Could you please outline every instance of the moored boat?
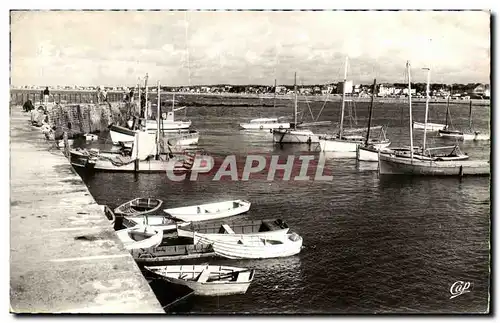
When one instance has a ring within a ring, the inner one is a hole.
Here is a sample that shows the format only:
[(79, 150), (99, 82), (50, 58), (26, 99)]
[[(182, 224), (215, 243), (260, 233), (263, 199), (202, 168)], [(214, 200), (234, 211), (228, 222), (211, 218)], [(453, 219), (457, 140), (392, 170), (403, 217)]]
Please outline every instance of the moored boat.
[[(356, 156), (357, 160), (362, 161), (374, 162), (378, 162), (379, 151), (382, 154), (389, 154), (393, 153), (398, 154), (402, 154), (407, 153), (408, 155), (411, 147), (384, 147), (378, 148), (372, 145), (364, 146), (366, 145), (359, 145), (356, 152)], [(421, 149), (421, 147), (414, 147), (414, 153)]]
[(286, 129), (290, 128), (290, 122), (286, 122), (282, 117), (278, 118), (263, 118), (253, 119), (246, 123), (240, 123), (240, 127), (247, 130), (258, 130), (281, 129)]
[(296, 74), (295, 72), (294, 81), (294, 122), (290, 124), (289, 129), (272, 129), (270, 131), (273, 135), (273, 142), (281, 144), (308, 144), (320, 142), (318, 136), (314, 134), (311, 130), (307, 129), (297, 129), (298, 124), (297, 117), (298, 95), (297, 93)]
[(159, 210), (163, 203), (162, 199), (150, 198), (136, 198), (118, 206), (114, 211), (115, 215), (126, 216), (132, 216), (136, 217), (154, 213)]
[(138, 227), (128, 228), (116, 231), (117, 236), (121, 241), (126, 249), (128, 250), (146, 248), (153, 248), (159, 246), (162, 242), (163, 238), (163, 234), (162, 230), (157, 229), (153, 229), (149, 227), (145, 226), (136, 226)]
[(210, 239), (218, 240), (222, 239), (223, 240), (231, 236), (236, 236), (253, 235), (271, 239), (288, 233), (289, 227), (282, 219), (270, 219), (268, 220), (233, 221), (227, 221), (215, 223), (192, 223), (188, 225), (181, 224), (177, 226), (177, 232), (179, 237), (183, 237), (194, 238), (194, 232), (201, 234)]
[(198, 205), (183, 207), (165, 209), (164, 212), (174, 218), (187, 222), (205, 221), (228, 217), (244, 213), (248, 211), (251, 205), (250, 202), (243, 200), (230, 200), (232, 201), (227, 201)]
[(379, 157), (379, 173), (382, 175), (423, 175), (446, 176), (482, 175), (489, 175), (490, 171), (490, 163), (487, 161), (475, 161), (463, 159), (447, 160), (429, 160), (414, 158), (412, 159), (407, 156), (398, 156), (381, 154)]
[(273, 136), (273, 141), (276, 143), (297, 143), (302, 144), (307, 143), (305, 144), (318, 143), (320, 138), (310, 130), (306, 129), (301, 130), (299, 129), (285, 129), (279, 130), (274, 129), (276, 130), (272, 130)]
[(425, 129), (430, 132), (437, 131), (444, 129), (446, 126), (445, 124), (433, 123), (427, 123), (427, 127), (424, 123), (414, 121), (413, 124), (413, 128), (416, 129)]
[[(384, 148), (390, 145), (390, 141), (386, 139), (384, 130), (382, 129), (380, 139), (370, 139), (371, 122), (372, 118), (373, 102), (374, 97), (373, 94), (370, 107), (370, 115), (368, 123), (366, 139), (360, 135), (344, 135), (344, 130), (343, 125), (344, 121), (345, 97), (345, 91), (347, 79), (347, 58), (346, 58), (342, 97), (341, 106), (341, 114), (340, 125), (338, 134), (321, 136), (319, 142), (321, 151), (332, 152), (356, 152), (359, 145), (365, 144), (366, 145), (372, 145), (378, 149)], [(375, 93), (376, 81), (375, 79), (374, 81), (372, 93)], [(364, 131), (364, 128), (359, 130)]]
[(122, 222), (123, 226), (128, 228), (142, 225), (152, 227), (150, 228), (162, 230), (164, 234), (168, 234), (176, 230), (178, 225), (188, 225), (189, 223), (180, 222), (168, 217), (164, 215), (155, 215), (151, 214), (149, 215), (131, 216), (127, 216), (123, 218)]
[(171, 266), (145, 266), (145, 269), (151, 273), (171, 283), (188, 286), (195, 292), (195, 295), (212, 296), (219, 296), (239, 294), (245, 294), (253, 280), (255, 271), (251, 269), (228, 266), (208, 265), (173, 265)]
[(300, 253), (302, 246), (303, 239), (298, 234), (294, 233), (284, 235), (279, 239), (267, 239), (257, 236), (245, 236), (235, 241), (214, 241), (195, 233), (194, 239), (199, 243), (205, 244), (210, 243), (212, 244), (214, 252), (219, 256), (230, 259), (259, 259), (285, 257), (291, 256)]
[[(422, 150), (418, 152), (413, 151), (413, 143), (411, 97), (410, 87), (411, 87), (409, 62), (407, 65), (408, 72), (409, 112), (410, 121), (409, 125), (410, 151), (402, 154), (393, 153), (389, 154), (379, 154), (379, 163), (378, 168), (381, 175), (395, 174), (400, 175), (441, 175), (452, 176), (475, 175), (489, 175), (489, 161), (470, 161), (468, 155), (461, 152), (458, 145), (445, 147), (440, 147), (426, 148), (426, 132), (424, 132)], [(427, 69), (427, 87), (426, 91), (427, 95), (425, 115), (425, 122), (427, 122), (430, 93), (430, 69)], [(454, 149), (449, 153), (435, 153), (433, 152), (450, 148)]]

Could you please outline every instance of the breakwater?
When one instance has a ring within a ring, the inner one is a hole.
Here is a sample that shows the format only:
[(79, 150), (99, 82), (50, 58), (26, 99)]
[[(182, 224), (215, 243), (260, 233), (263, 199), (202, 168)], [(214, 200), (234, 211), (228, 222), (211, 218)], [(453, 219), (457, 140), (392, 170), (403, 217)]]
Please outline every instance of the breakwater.
[[(252, 103), (245, 103), (248, 105), (254, 105), (273, 106), (275, 98), (278, 105), (282, 101), (289, 101), (294, 99), (293, 94), (279, 95), (275, 95), (271, 93), (256, 94), (250, 93), (213, 93), (173, 92), (161, 91), (162, 102), (170, 101), (175, 93), (175, 101), (180, 104), (200, 104), (207, 105), (206, 99), (218, 100), (223, 100), (227, 104), (228, 99), (243, 100), (248, 100)], [(73, 103), (92, 103), (97, 102), (97, 96), (95, 91), (71, 90), (58, 90), (51, 93), (49, 102), (55, 102), (64, 104)], [(36, 90), (22, 89), (15, 89), (10, 91), (10, 99), (11, 105), (21, 105), (28, 100), (35, 102), (41, 102), (41, 96), (40, 91)], [(328, 95), (299, 95), (297, 99), (301, 102), (316, 101), (314, 102), (323, 101), (337, 102), (341, 100), (341, 95), (337, 94), (332, 94)], [(402, 103), (407, 102), (407, 98), (401, 97), (376, 97), (374, 102), (383, 103)], [(109, 102), (124, 102), (124, 93), (119, 91), (110, 91), (107, 96)], [(490, 106), (490, 99), (472, 99), (473, 105), (479, 105)], [(448, 99), (432, 97), (430, 101), (431, 104), (446, 104)], [(358, 102), (370, 102), (371, 97), (348, 97), (348, 99)], [(457, 100), (449, 101), (454, 104), (469, 104), (471, 100)], [(426, 99), (413, 97), (411, 102), (420, 103), (425, 103)], [(152, 100), (156, 100), (157, 93), (151, 91), (147, 96)], [(245, 106), (241, 104), (236, 106)]]

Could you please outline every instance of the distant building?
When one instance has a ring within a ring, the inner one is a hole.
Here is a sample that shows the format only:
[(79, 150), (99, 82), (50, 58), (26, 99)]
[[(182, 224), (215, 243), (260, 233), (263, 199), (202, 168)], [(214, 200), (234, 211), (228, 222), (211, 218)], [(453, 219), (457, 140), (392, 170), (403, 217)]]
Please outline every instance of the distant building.
[(478, 84), (473, 90), (471, 94), (474, 96), (478, 96), (490, 98), (490, 85), (488, 84)]

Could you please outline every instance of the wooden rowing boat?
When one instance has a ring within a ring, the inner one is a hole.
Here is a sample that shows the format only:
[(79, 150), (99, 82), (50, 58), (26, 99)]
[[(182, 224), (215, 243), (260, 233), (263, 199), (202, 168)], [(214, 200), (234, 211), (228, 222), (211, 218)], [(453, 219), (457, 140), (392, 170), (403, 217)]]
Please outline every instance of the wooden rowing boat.
[(250, 202), (243, 200), (233, 200), (229, 201), (220, 202), (198, 205), (166, 209), (163, 211), (172, 217), (187, 222), (205, 221), (228, 217), (244, 213), (248, 211), (251, 205)]
[(237, 239), (237, 241), (215, 241), (196, 233), (195, 234), (193, 239), (199, 243), (207, 244), (211, 243), (215, 253), (219, 256), (230, 259), (260, 259), (269, 258), (288, 257), (300, 253), (302, 246), (303, 239), (298, 234), (294, 233), (284, 235), (281, 239), (267, 239), (257, 236), (247, 236)]
[(243, 236), (251, 235), (260, 236), (264, 238), (272, 239), (286, 234), (289, 230), (288, 226), (282, 219), (272, 219), (268, 220), (233, 221), (228, 221), (209, 223), (199, 223), (181, 224), (177, 225), (177, 233), (179, 237), (194, 238), (194, 232), (201, 234), (210, 239), (217, 240), (224, 240), (234, 235)]
[(188, 286), (195, 292), (195, 295), (212, 296), (219, 296), (239, 294), (245, 294), (254, 277), (255, 270), (243, 268), (227, 266), (207, 265), (173, 265), (171, 266), (146, 266), (145, 269), (154, 275), (171, 283)]
[(163, 239), (163, 231), (145, 226), (138, 226), (136, 227), (123, 229), (115, 232), (127, 250), (147, 248), (152, 248), (156, 247), (160, 245)]
[(117, 207), (114, 211), (115, 215), (128, 216), (140, 216), (153, 213), (157, 211), (161, 206), (163, 202), (162, 200), (153, 198), (136, 198)]

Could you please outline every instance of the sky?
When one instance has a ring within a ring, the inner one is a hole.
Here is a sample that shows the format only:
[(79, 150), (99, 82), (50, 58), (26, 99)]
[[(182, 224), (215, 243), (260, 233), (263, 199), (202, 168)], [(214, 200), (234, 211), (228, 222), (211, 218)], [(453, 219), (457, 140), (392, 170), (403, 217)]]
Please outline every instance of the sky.
[(431, 83), (490, 83), (490, 12), (476, 11), (182, 11), (11, 11), (11, 86), (38, 85), (42, 86), (73, 85), (131, 86), (148, 72), (150, 85), (159, 81), (165, 86), (216, 84), (254, 84), (273, 85), (276, 78), (279, 84), (292, 84), (295, 71), (298, 84), (322, 84), (341, 81), (344, 77), (344, 68), (347, 56), (347, 79), (366, 84), (377, 78), (377, 82), (405, 82), (405, 63), (410, 60), (412, 82), (425, 82), (427, 73), (423, 68), (431, 68)]

